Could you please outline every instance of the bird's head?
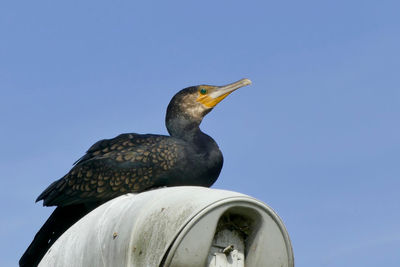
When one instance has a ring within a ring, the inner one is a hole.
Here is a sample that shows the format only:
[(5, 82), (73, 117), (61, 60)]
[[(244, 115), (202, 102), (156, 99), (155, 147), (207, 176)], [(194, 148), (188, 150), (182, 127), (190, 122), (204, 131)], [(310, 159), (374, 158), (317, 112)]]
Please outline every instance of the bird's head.
[(210, 112), (214, 107), (232, 92), (244, 86), (251, 84), (250, 79), (242, 79), (238, 81), (224, 86), (201, 85), (189, 87), (182, 90), (175, 95), (170, 102), (167, 109), (166, 120), (167, 129), (171, 135), (179, 137), (183, 135), (188, 131), (192, 129), (198, 128), (204, 116)]

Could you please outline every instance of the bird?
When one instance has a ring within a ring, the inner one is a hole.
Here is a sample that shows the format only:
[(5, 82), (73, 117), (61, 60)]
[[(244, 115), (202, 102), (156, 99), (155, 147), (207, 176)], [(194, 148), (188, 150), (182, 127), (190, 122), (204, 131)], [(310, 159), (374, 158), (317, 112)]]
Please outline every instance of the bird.
[(19, 266), (37, 266), (51, 245), (71, 226), (92, 210), (104, 203), (114, 198), (127, 193), (137, 193), (161, 187), (172, 186), (198, 186), (209, 187), (217, 180), (223, 165), (223, 156), (216, 142), (208, 135), (201, 131), (200, 125), (204, 117), (220, 102), (232, 92), (251, 83), (250, 79), (242, 79), (236, 82), (223, 86), (203, 85), (191, 86), (181, 90), (173, 96), (167, 108), (165, 120), (165, 124), (169, 135), (127, 133), (121, 134), (114, 138), (101, 140), (92, 145), (82, 157), (75, 162), (71, 170), (65, 175), (48, 186), (37, 198), (36, 202), (43, 201), (43, 206), (56, 206), (56, 208), (35, 236), (33, 240), (19, 261)]

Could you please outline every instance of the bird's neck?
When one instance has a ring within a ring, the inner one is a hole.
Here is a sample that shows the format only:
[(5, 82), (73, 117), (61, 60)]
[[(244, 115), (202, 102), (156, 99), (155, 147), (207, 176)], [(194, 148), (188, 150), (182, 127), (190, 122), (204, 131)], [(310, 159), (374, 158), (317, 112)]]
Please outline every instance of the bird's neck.
[(200, 130), (199, 126), (201, 121), (197, 121), (188, 119), (184, 117), (181, 117), (177, 118), (169, 118), (166, 122), (166, 126), (168, 131), (171, 136), (185, 141), (191, 143), (196, 143), (196, 142), (201, 136), (206, 135)]
[[(180, 118), (175, 120), (170, 118), (170, 119), (166, 121), (166, 125), (171, 137), (177, 138), (188, 143), (192, 158), (196, 159), (197, 169), (190, 170), (191, 176), (196, 179), (190, 184), (205, 186), (211, 186), (215, 181), (217, 179), (223, 164), (223, 156), (216, 142), (209, 136), (201, 131), (199, 127), (200, 122), (197, 123), (193, 120), (187, 120)], [(188, 179), (186, 175), (184, 179)]]

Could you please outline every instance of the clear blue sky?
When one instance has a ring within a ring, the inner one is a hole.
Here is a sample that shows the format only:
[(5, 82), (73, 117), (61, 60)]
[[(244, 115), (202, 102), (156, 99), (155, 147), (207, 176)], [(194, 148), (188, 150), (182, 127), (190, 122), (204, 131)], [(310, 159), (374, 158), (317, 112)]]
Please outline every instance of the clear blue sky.
[(167, 134), (164, 124), (165, 109), (171, 97), (179, 90), (190, 85), (205, 84), (225, 84), (245, 77), (253, 80), (253, 85), (235, 92), (214, 109), (203, 121), (202, 129), (216, 140), (224, 154), (225, 162), (221, 175), (214, 187), (241, 192), (258, 198), (272, 206), (283, 219), (291, 236), (297, 267), (338, 266), (394, 266), (400, 263), (400, 127), (400, 5), (397, 1), (143, 1), (0, 1), (0, 167), (1, 171), (0, 266), (14, 266), (34, 235), (53, 210), (33, 201), (50, 183), (64, 175), (91, 144), (98, 140), (126, 132)]

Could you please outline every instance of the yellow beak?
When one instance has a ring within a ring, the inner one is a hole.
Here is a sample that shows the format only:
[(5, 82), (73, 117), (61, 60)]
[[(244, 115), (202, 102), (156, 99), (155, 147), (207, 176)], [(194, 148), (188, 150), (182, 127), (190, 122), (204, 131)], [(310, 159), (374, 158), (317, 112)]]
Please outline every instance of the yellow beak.
[(197, 101), (201, 103), (205, 106), (209, 108), (213, 108), (227, 96), (234, 91), (240, 88), (251, 84), (251, 81), (248, 79), (242, 79), (238, 81), (224, 86), (220, 86), (212, 88), (208, 94), (203, 95), (199, 94)]

